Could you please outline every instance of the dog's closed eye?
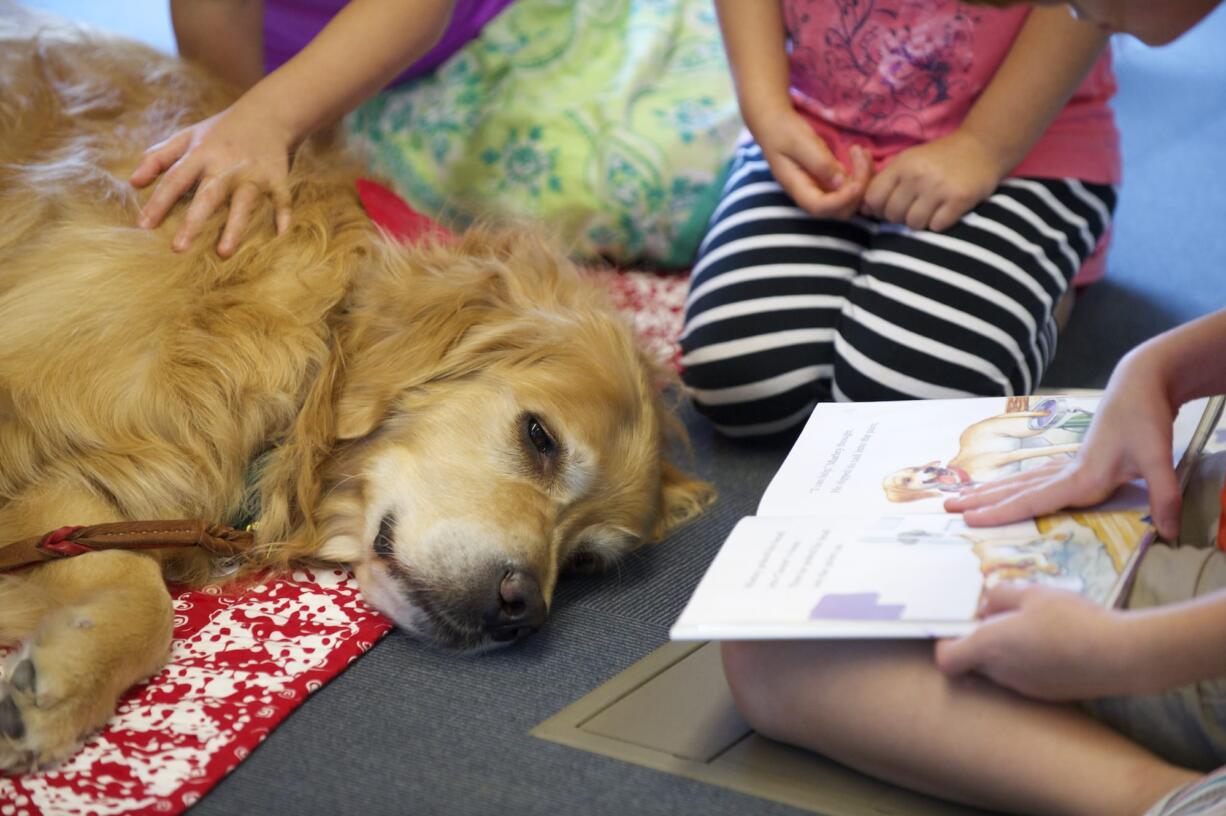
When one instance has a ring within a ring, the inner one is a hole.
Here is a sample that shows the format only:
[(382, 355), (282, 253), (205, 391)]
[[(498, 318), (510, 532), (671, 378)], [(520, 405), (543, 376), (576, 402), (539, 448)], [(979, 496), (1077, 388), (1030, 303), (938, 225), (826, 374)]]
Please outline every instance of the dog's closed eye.
[(607, 560), (590, 550), (580, 549), (571, 555), (565, 565), (565, 571), (581, 575), (590, 575), (602, 572), (608, 564)]
[(376, 536), (374, 542), (374, 550), (377, 556), (384, 558), (392, 558), (394, 551), (394, 534), (395, 518), (390, 514), (384, 516), (380, 523), (379, 531)]

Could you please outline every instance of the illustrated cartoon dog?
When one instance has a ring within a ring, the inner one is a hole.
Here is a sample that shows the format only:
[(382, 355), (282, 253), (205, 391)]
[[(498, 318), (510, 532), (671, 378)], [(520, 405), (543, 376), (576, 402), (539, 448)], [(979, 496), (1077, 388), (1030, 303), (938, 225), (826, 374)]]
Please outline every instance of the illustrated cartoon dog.
[(1066, 534), (1028, 538), (983, 538), (961, 534), (972, 542), (972, 551), (980, 562), (985, 588), (1012, 581), (1033, 581), (1044, 575), (1056, 575), (1060, 573), (1060, 567), (1050, 559), (1058, 549), (1069, 541), (1071, 536)]
[[(223, 521), (256, 504), (256, 539), (242, 566), (251, 571), (308, 559), (351, 565), (367, 598), (402, 628), (443, 646), (474, 650), (522, 637), (542, 625), (560, 574), (569, 563), (608, 561), (695, 516), (712, 498), (711, 488), (671, 466), (665, 452), (683, 433), (658, 391), (660, 372), (638, 351), (628, 328), (566, 259), (546, 243), (522, 232), (476, 229), (454, 240), (405, 249), (384, 239), (370, 223), (355, 194), (356, 166), (324, 139), (304, 143), (293, 160), (293, 225), (278, 237), (267, 201), (236, 255), (222, 261), (206, 239), (182, 254), (170, 248), (183, 208), (156, 232), (134, 227), (142, 196), (126, 182), (144, 147), (226, 106), (231, 92), (189, 66), (125, 40), (12, 31), (0, 53), (0, 545), (60, 527), (144, 519), (189, 518)], [(64, 757), (109, 716), (120, 693), (164, 664), (171, 635), (172, 609), (164, 579), (202, 581), (213, 566), (199, 550), (159, 555), (114, 551), (88, 553), (0, 576), (0, 642), (15, 644), (0, 679), (0, 770), (29, 768)], [(225, 214), (219, 212), (205, 234), (218, 235)]]
[(1080, 445), (1080, 441), (1026, 447), (1025, 440), (1047, 438), (1059, 431), (1067, 438), (1080, 439), (1088, 425), (1090, 414), (1080, 409), (1065, 409), (1058, 400), (1048, 399), (1036, 406), (1036, 410), (1008, 412), (973, 423), (959, 436), (958, 453), (943, 465), (937, 459), (924, 465), (901, 468), (885, 478), (883, 488), (888, 499), (897, 502), (906, 502), (955, 493), (969, 486), (995, 480), (1018, 471), (1026, 460), (1073, 455)]

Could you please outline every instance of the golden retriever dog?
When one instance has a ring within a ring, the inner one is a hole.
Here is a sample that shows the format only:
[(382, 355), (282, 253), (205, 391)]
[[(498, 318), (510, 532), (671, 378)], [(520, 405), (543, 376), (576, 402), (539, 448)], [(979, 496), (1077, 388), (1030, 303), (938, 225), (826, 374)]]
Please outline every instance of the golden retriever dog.
[[(183, 207), (156, 231), (134, 227), (143, 196), (126, 182), (146, 146), (228, 104), (231, 92), (189, 66), (126, 40), (27, 32), (0, 47), (0, 545), (64, 526), (177, 517), (225, 522), (256, 506), (255, 541), (242, 566), (253, 571), (307, 559), (350, 565), (369, 601), (407, 631), (444, 646), (473, 650), (518, 639), (542, 625), (559, 575), (569, 563), (608, 561), (695, 516), (713, 496), (709, 485), (686, 476), (665, 458), (683, 431), (660, 397), (660, 372), (636, 347), (629, 329), (563, 255), (522, 231), (473, 230), (450, 242), (398, 247), (372, 227), (354, 191), (360, 168), (324, 139), (304, 143), (293, 160), (293, 227), (278, 237), (268, 201), (235, 256), (220, 260), (207, 237), (180, 254), (170, 247)], [(172, 633), (171, 599), (164, 580), (202, 580), (211, 569), (201, 551), (177, 550), (163, 556), (123, 551), (92, 552), (0, 576), (0, 642), (13, 644), (0, 681), (0, 770), (30, 768), (65, 757), (109, 716), (121, 692), (163, 665)], [(218, 235), (223, 212), (209, 226)]]

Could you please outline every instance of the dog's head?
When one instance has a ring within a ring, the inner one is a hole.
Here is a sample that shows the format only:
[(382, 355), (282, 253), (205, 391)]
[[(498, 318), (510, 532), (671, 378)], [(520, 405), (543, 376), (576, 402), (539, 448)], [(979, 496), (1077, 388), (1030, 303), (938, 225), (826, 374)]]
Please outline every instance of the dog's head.
[(685, 475), (666, 460), (666, 450), (681, 439), (680, 426), (661, 401), (659, 371), (636, 347), (629, 329), (562, 255), (534, 237), (477, 230), (454, 243), (398, 252), (365, 274), (347, 311), (343, 371), (337, 386), (333, 422), (339, 442), (324, 466), (315, 520), (318, 555), (351, 564), (368, 599), (403, 628), (435, 642), (459, 648), (478, 648), (519, 638), (543, 624), (559, 575), (570, 565), (590, 567), (606, 563), (696, 515), (713, 496), (710, 486)]

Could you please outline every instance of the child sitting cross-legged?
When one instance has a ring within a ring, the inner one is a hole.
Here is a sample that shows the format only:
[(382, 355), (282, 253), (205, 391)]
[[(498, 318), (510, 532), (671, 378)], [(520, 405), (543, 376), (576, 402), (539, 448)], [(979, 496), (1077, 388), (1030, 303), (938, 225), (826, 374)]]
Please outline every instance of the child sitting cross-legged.
[(1070, 287), (1098, 277), (1119, 181), (1118, 140), (1109, 101), (1115, 89), (1105, 31), (1072, 18), (1064, 8), (990, 9), (948, 0), (883, 0), (867, 3), (832, 0), (718, 0), (717, 7), (742, 113), (752, 139), (739, 148), (692, 272), (681, 344), (684, 380), (697, 407), (725, 435), (756, 436), (788, 430), (802, 423), (818, 401), (1014, 395), (1034, 390), (1054, 352), (1061, 304), (1069, 306)]

